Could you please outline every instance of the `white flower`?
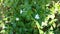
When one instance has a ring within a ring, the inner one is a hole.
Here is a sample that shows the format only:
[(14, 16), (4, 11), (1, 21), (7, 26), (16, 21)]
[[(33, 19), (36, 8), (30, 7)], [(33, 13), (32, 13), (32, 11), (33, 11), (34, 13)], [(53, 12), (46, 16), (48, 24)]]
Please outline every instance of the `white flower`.
[(19, 21), (19, 18), (16, 18), (16, 21)]
[(3, 29), (7, 27), (3, 26), (2, 29), (3, 27)]
[(53, 30), (53, 27), (51, 25), (50, 30)]
[(57, 13), (58, 9), (59, 8), (55, 8), (55, 13)]
[(37, 13), (35, 16), (35, 19), (39, 19), (39, 15)]
[(8, 23), (8, 21), (5, 21), (5, 23)]
[(54, 19), (55, 15), (48, 15), (50, 18)]
[(42, 22), (42, 26), (47, 26), (47, 23), (46, 22)]
[(22, 12), (24, 11), (20, 10), (20, 14), (24, 13)]

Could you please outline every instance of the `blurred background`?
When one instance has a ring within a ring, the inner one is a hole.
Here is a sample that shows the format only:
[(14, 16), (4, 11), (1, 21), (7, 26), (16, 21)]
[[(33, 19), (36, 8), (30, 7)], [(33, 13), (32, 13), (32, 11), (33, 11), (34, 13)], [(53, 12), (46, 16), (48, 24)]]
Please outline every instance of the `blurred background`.
[(0, 0), (0, 34), (60, 34), (60, 0)]

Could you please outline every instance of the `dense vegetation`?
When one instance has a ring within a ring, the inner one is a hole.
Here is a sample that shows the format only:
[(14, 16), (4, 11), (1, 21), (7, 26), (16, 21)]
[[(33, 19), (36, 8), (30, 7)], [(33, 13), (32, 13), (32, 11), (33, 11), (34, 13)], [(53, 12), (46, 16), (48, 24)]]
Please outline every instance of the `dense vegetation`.
[(0, 0), (0, 34), (60, 34), (60, 1), (58, 0)]

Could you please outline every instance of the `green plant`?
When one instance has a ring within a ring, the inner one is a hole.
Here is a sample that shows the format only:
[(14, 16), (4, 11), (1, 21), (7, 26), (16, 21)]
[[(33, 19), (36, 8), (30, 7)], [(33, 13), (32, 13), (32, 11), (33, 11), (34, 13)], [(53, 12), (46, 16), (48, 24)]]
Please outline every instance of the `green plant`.
[[(59, 22), (60, 22), (60, 4), (59, 1), (56, 1), (56, 0), (52, 1), (52, 0), (0, 0), (0, 34), (60, 34), (60, 31), (59, 30), (60, 30), (60, 23)], [(55, 1), (56, 1), (56, 2)]]

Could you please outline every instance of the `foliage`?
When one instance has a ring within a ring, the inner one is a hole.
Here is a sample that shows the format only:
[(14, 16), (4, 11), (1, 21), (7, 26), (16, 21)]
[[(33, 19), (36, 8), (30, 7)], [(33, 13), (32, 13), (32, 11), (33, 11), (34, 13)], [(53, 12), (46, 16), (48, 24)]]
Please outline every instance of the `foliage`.
[(52, 0), (54, 1), (50, 0), (0, 0), (0, 34), (60, 34), (60, 30), (59, 32), (60, 28), (60, 2), (57, 0)]

